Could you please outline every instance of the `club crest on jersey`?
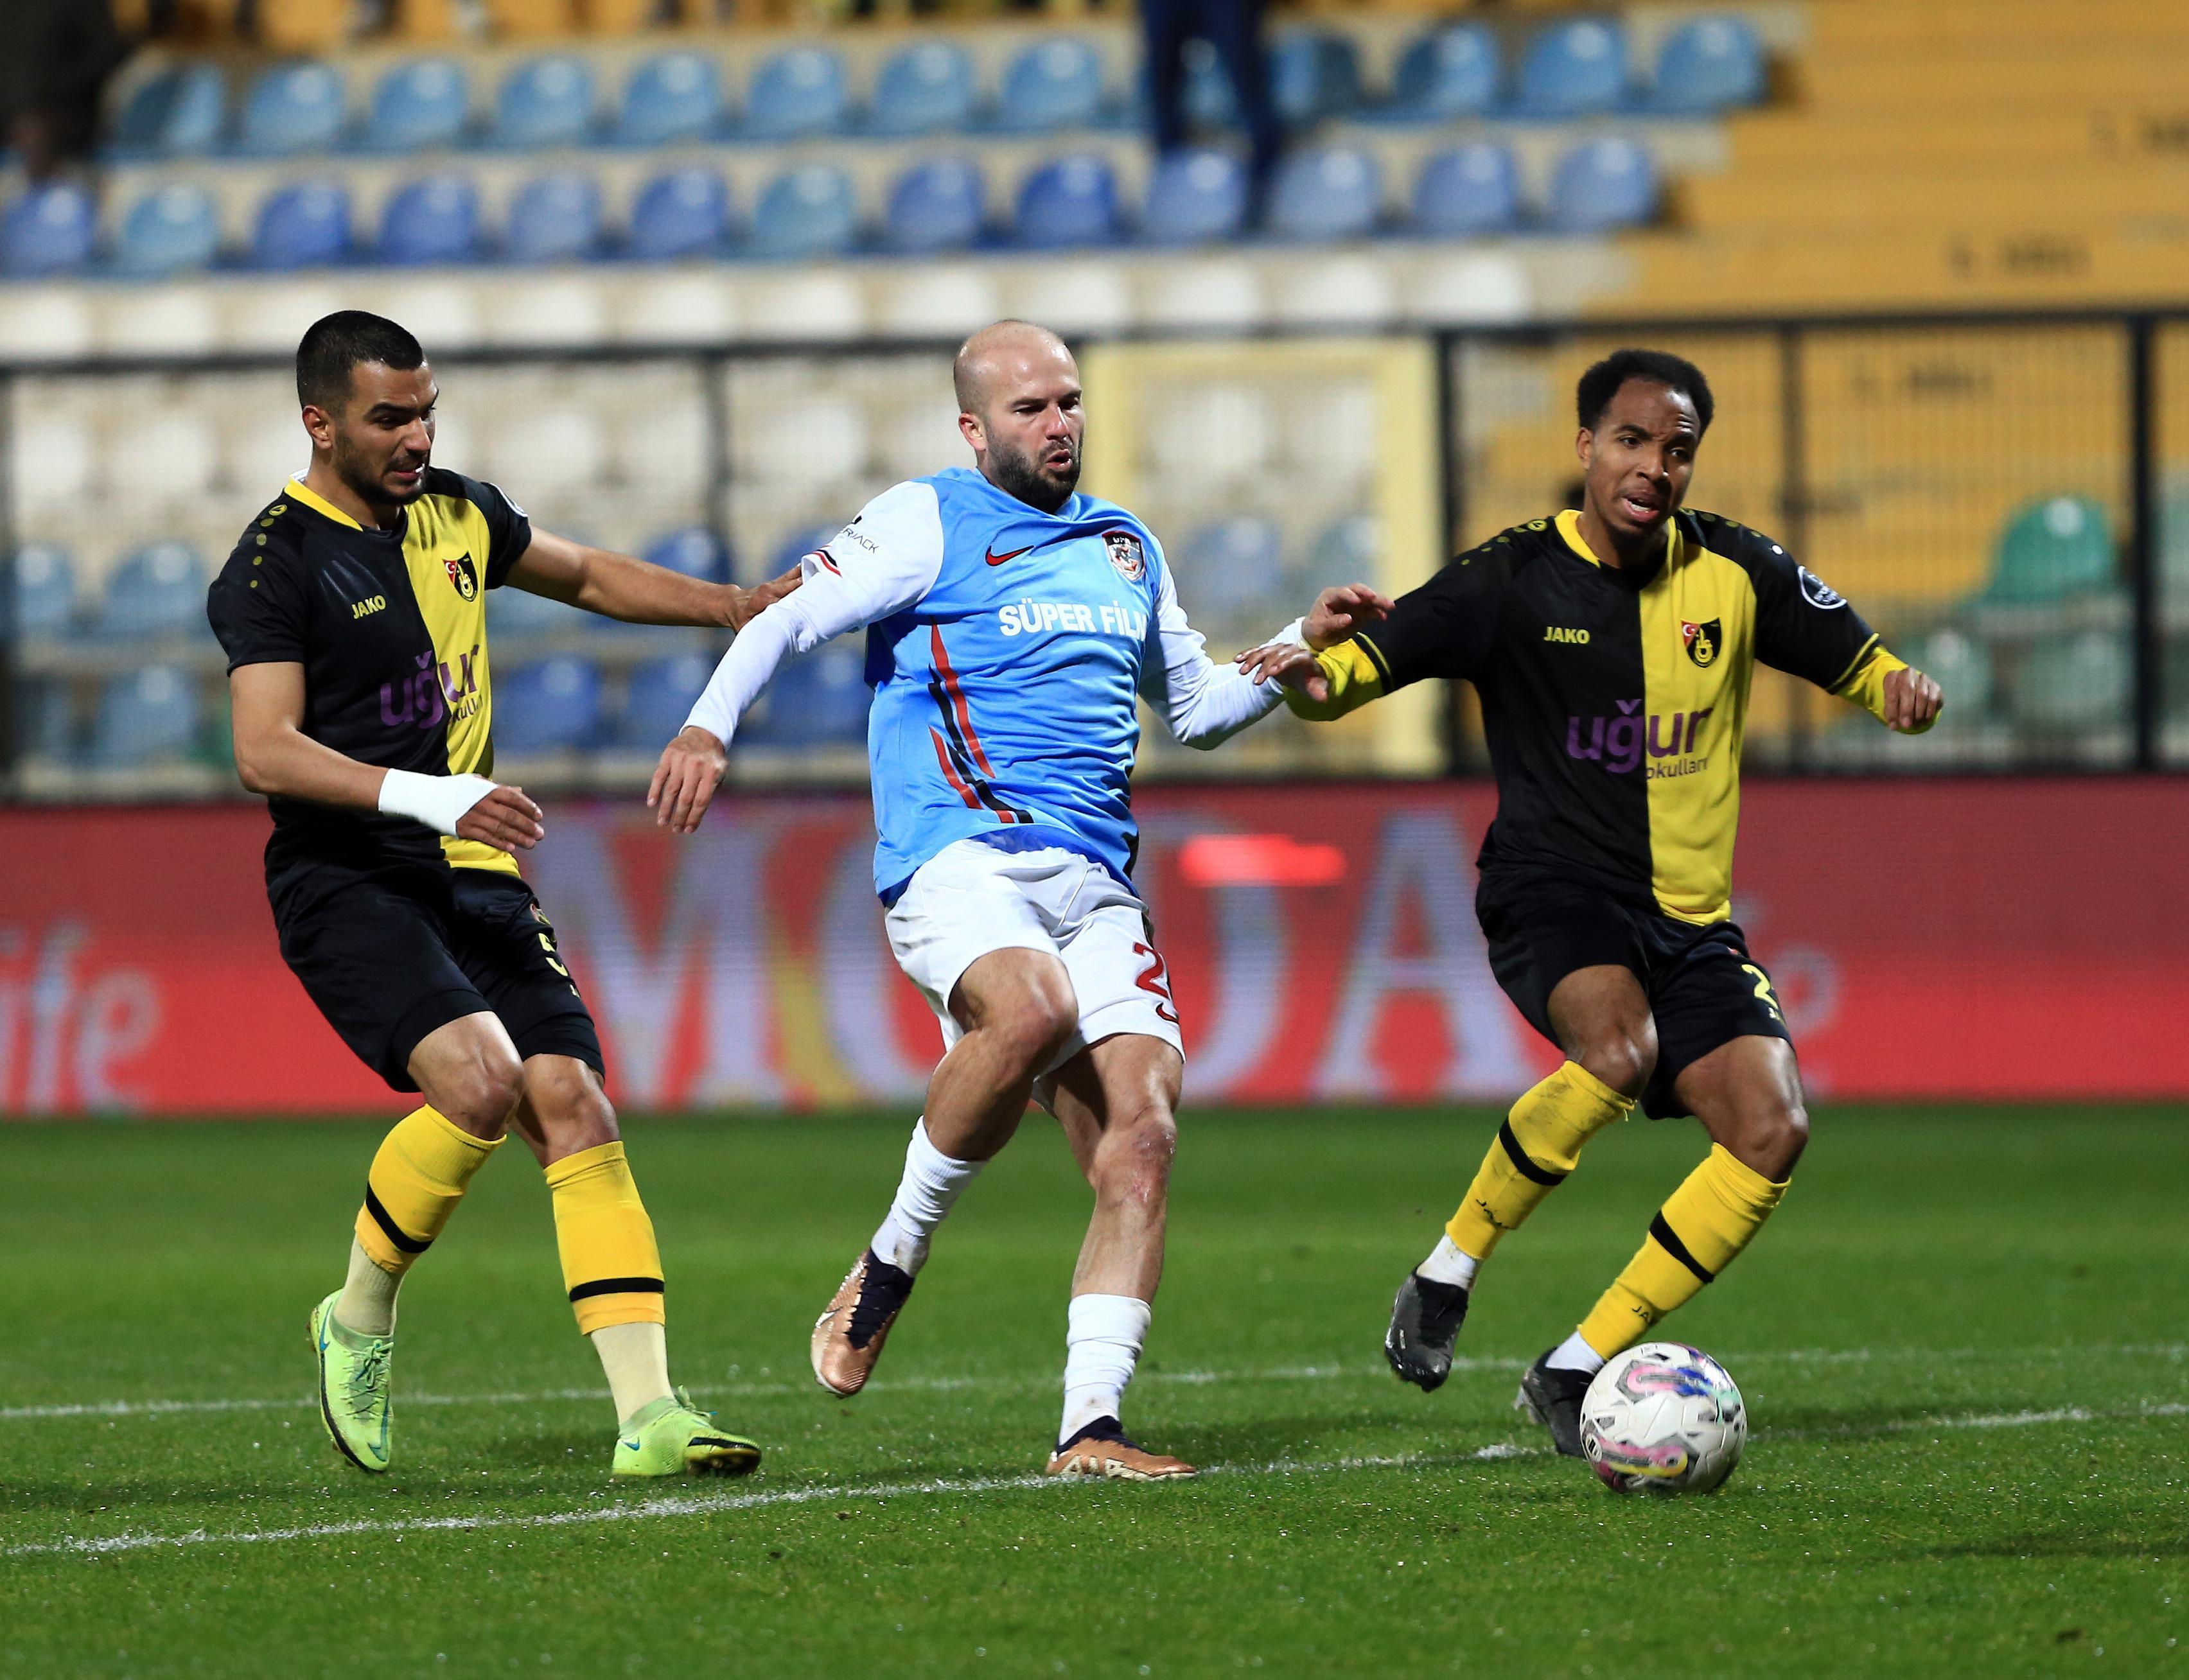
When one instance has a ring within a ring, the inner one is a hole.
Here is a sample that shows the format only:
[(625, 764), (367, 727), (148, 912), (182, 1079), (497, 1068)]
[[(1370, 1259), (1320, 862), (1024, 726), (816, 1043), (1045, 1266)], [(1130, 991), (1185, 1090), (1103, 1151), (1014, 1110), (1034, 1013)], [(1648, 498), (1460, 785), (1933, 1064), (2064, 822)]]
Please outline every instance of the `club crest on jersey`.
[(1145, 576), (1145, 565), (1142, 546), (1138, 537), (1129, 532), (1114, 531), (1104, 534), (1103, 540), (1111, 564), (1121, 578), (1128, 582), (1138, 582)]
[(1722, 635), (1722, 620), (1715, 619), (1701, 623), (1682, 621), (1681, 632), (1686, 653), (1692, 662), (1699, 667), (1709, 667), (1718, 656)]
[(472, 560), (467, 552), (455, 557), (444, 559), (443, 563), (451, 583), (461, 597), (467, 602), (477, 599), (478, 593), (478, 580)]

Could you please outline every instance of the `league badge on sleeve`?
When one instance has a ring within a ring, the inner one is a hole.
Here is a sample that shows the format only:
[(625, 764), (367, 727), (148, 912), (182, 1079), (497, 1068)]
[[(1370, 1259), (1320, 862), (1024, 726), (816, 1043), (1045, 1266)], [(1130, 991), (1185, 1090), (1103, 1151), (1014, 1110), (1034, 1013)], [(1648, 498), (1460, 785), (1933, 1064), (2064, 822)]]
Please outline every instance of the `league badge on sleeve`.
[(1104, 533), (1103, 540), (1111, 564), (1121, 578), (1132, 584), (1140, 581), (1145, 574), (1145, 564), (1142, 544), (1135, 535), (1123, 530)]
[(1819, 609), (1827, 610), (1841, 608), (1847, 604), (1845, 599), (1804, 565), (1797, 568), (1797, 577), (1802, 594), (1811, 605)]

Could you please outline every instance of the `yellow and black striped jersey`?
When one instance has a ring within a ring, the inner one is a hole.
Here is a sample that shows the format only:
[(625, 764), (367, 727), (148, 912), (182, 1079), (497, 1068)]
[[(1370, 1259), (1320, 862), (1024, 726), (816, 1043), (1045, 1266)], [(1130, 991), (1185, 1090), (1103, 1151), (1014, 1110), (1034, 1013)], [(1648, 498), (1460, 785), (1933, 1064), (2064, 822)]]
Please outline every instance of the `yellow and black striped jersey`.
[(1728, 916), (1745, 721), (1754, 663), (1760, 659), (1883, 716), (1883, 679), (1901, 666), (1849, 603), (1767, 537), (1714, 514), (1682, 510), (1669, 522), (1660, 563), (1645, 572), (1602, 566), (1581, 537), (1576, 512), (1520, 525), (1460, 556), (1428, 583), (1401, 598), (1386, 621), (1319, 656), (1332, 691), (1324, 704), (1288, 693), (1291, 707), (1305, 717), (1332, 717), (1426, 676), (1468, 679), (1478, 688), (1500, 806), (1480, 854), (1482, 869), (1532, 868), (1575, 876), (1698, 925)]
[[(209, 591), (207, 615), (233, 669), (252, 663), (297, 662), (305, 670), (304, 734), (365, 764), (431, 774), (492, 773), (491, 694), (484, 598), (530, 546), (527, 517), (494, 485), (429, 467), (421, 494), (394, 529), (366, 529), (295, 480), (252, 521)], [(438, 836), (408, 819), (273, 798), (269, 875), (291, 863), (338, 863), (365, 868), (403, 859), (516, 873), (512, 857), (478, 842)]]

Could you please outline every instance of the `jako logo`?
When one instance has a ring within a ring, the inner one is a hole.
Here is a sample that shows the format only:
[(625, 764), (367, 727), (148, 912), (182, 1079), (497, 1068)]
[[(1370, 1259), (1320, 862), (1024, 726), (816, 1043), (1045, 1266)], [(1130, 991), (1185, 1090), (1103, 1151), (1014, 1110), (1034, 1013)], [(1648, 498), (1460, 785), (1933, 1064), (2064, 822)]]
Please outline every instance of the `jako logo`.
[(1553, 625), (1546, 627), (1543, 640), (1547, 642), (1586, 645), (1590, 642), (1590, 633), (1586, 628), (1571, 628)]
[[(1645, 756), (1661, 758), (1693, 751), (1702, 721), (1715, 710), (1708, 706), (1693, 713), (1650, 714), (1646, 720), (1638, 714), (1642, 700), (1621, 701), (1619, 716), (1589, 719), (1570, 717), (1567, 749), (1570, 758), (1602, 763), (1607, 773), (1626, 774), (1640, 766)], [(1585, 724), (1589, 727), (1589, 738), (1584, 744), (1581, 733)]]

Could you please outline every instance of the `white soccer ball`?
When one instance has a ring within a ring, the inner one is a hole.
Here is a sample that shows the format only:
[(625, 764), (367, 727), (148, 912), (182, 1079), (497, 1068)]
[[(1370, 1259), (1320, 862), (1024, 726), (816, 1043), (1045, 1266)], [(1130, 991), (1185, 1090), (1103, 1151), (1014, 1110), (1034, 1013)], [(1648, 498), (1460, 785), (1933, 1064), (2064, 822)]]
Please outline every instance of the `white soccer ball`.
[(1615, 1492), (1666, 1494), (1711, 1492), (1723, 1483), (1739, 1461), (1747, 1434), (1745, 1402), (1731, 1376), (1715, 1359), (1693, 1346), (1653, 1341), (1632, 1348), (1610, 1360), (1592, 1381), (1581, 1407), (1583, 1452), (1600, 1479)]

